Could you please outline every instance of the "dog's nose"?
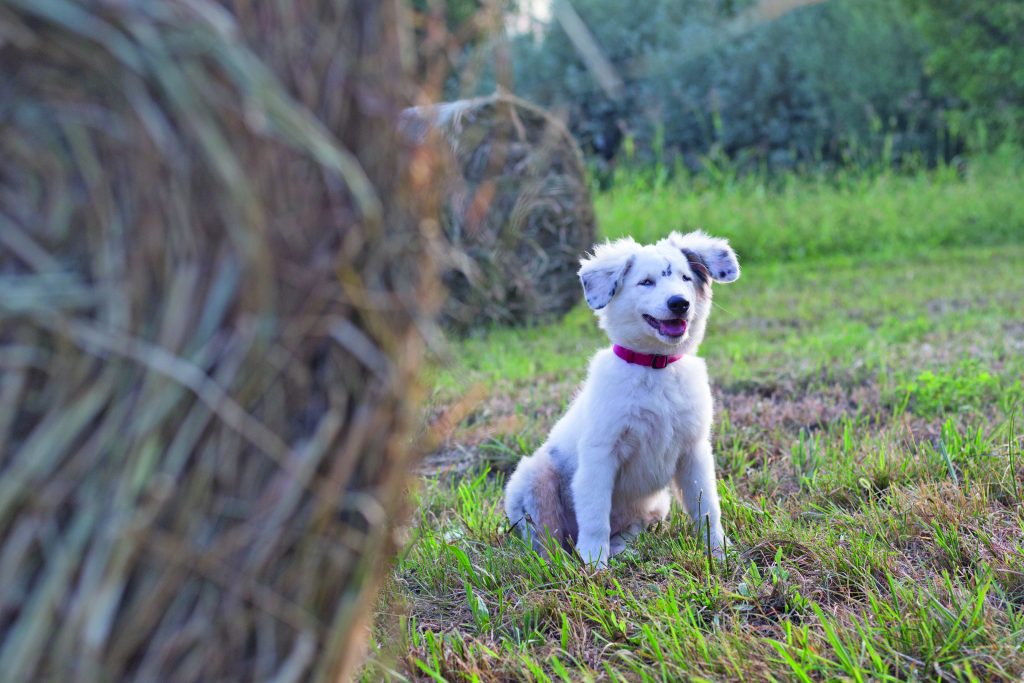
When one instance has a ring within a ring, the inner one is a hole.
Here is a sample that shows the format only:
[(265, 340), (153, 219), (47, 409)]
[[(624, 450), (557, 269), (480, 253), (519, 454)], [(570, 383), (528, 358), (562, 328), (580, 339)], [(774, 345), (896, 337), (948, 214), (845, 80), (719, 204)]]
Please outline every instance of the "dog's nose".
[(676, 295), (671, 297), (667, 301), (667, 306), (672, 313), (679, 315), (685, 314), (689, 308), (689, 302), (681, 296)]

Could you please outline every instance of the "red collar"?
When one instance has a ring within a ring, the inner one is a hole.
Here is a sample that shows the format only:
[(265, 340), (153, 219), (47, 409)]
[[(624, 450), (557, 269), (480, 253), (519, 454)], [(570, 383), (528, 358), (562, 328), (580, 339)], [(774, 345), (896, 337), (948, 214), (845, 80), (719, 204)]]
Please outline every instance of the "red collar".
[(682, 358), (684, 354), (674, 355), (642, 354), (616, 344), (611, 348), (618, 357), (631, 364), (636, 364), (655, 369), (663, 369)]

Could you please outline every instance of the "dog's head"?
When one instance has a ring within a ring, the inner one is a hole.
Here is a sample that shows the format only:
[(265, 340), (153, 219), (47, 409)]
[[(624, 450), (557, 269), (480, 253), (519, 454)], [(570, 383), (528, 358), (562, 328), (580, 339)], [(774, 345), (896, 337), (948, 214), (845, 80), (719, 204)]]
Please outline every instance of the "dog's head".
[(654, 245), (640, 245), (631, 238), (624, 238), (596, 246), (592, 256), (582, 260), (579, 275), (588, 305), (597, 313), (600, 324), (613, 342), (643, 353), (670, 354), (694, 352), (701, 341), (711, 308), (712, 282), (733, 282), (741, 275), (737, 257), (725, 239), (711, 237), (699, 231), (681, 235), (674, 232)]

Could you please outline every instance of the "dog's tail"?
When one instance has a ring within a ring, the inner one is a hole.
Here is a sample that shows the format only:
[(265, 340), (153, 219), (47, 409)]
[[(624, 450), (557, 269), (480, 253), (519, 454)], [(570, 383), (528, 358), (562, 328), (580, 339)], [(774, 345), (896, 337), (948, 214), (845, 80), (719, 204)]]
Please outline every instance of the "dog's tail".
[(568, 519), (569, 511), (563, 498), (564, 487), (559, 474), (545, 452), (541, 451), (522, 460), (508, 481), (505, 498), (505, 510), (510, 522), (538, 553), (547, 558), (546, 542), (548, 537), (563, 546), (573, 533)]

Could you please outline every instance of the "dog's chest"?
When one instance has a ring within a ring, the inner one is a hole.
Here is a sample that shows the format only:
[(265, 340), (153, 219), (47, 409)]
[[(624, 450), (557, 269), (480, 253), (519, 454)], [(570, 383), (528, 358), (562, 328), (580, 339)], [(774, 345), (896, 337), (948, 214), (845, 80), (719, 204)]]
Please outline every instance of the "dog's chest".
[(648, 495), (662, 489), (670, 483), (680, 458), (691, 452), (696, 442), (705, 436), (706, 426), (710, 419), (709, 397), (699, 387), (687, 382), (656, 381), (640, 395), (646, 398), (635, 402), (627, 410), (624, 431), (617, 450), (619, 469), (616, 485), (616, 495), (631, 497)]

